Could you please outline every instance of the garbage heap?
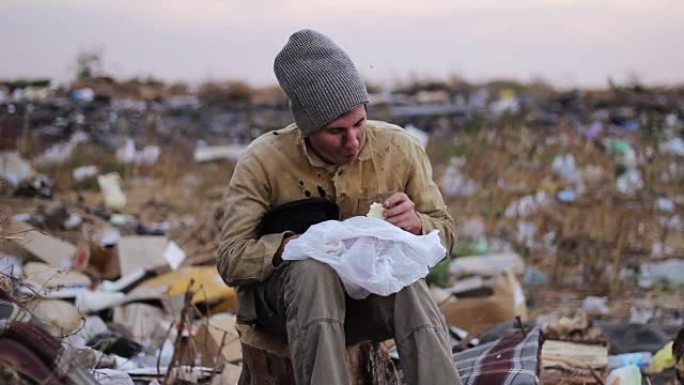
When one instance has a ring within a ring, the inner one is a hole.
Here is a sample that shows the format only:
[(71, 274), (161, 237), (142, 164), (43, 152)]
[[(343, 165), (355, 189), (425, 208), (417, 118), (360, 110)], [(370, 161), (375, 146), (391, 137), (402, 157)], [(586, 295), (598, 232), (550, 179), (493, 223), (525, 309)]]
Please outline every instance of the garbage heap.
[[(456, 85), (440, 90), (405, 90), (389, 95), (374, 95), (370, 115), (401, 123), (423, 143), (434, 167), (434, 176), (457, 223), (457, 244), (426, 278), (448, 323), (455, 361), (464, 380), (488, 384), (511, 383), (672, 384), (684, 375), (684, 300), (684, 189), (684, 92), (673, 90), (623, 88), (586, 92), (563, 92), (494, 82), (487, 85)], [(237, 383), (245, 358), (235, 320), (236, 291), (223, 283), (215, 268), (218, 231), (222, 217), (221, 201), (235, 161), (250, 139), (287, 121), (287, 106), (277, 99), (222, 98), (219, 90), (204, 99), (190, 93), (182, 95), (134, 93), (102, 97), (103, 90), (92, 85), (92, 90), (31, 96), (29, 92), (6, 92), (0, 100), (3, 151), (0, 155), (0, 325), (0, 375), (3, 383), (101, 383), (106, 384)], [(400, 360), (390, 340), (382, 344), (394, 361)]]

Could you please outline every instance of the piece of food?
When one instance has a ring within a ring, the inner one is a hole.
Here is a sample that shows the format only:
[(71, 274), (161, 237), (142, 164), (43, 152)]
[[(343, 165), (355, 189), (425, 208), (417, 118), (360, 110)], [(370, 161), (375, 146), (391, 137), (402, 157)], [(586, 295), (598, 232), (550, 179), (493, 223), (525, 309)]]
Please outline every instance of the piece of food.
[(365, 215), (368, 217), (376, 218), (380, 219), (384, 219), (384, 208), (382, 204), (375, 202), (373, 202), (370, 206), (368, 213)]

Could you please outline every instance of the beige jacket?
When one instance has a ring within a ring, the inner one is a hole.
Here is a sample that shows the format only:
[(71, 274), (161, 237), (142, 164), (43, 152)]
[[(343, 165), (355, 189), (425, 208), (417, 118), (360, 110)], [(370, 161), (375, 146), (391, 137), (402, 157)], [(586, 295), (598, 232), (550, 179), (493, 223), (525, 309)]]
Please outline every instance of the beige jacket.
[[(308, 149), (301, 131), (293, 124), (283, 129), (264, 134), (251, 143), (237, 164), (228, 188), (218, 252), (218, 269), (225, 282), (232, 286), (247, 286), (267, 279), (273, 270), (272, 260), (285, 234), (269, 234), (257, 239), (256, 231), (262, 217), (269, 208), (309, 197), (324, 197), (339, 204), (342, 219), (366, 214), (372, 201), (380, 202), (394, 192), (405, 192), (413, 201), (422, 221), (423, 233), (438, 229), (447, 251), (451, 248), (453, 241), (453, 223), (438, 188), (432, 179), (432, 169), (428, 158), (422, 147), (400, 127), (379, 121), (367, 121), (366, 135), (358, 159), (350, 164), (342, 166), (330, 166)], [(245, 305), (241, 297), (241, 307)]]

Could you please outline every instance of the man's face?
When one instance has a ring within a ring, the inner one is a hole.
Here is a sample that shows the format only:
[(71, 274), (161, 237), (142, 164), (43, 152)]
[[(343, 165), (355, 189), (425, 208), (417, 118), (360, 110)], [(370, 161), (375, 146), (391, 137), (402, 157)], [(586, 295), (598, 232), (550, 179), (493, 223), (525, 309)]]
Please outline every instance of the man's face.
[(353, 108), (338, 118), (308, 136), (309, 142), (314, 151), (321, 159), (330, 164), (339, 165), (347, 164), (357, 159), (359, 154), (365, 133), (366, 113), (365, 105), (360, 105)]

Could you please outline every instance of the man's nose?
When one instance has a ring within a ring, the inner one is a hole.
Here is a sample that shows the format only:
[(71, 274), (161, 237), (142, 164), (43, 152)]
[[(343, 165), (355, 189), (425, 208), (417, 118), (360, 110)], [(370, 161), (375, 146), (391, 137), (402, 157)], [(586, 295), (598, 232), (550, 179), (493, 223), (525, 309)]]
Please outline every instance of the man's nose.
[(350, 149), (355, 149), (359, 144), (359, 139), (355, 131), (350, 131), (346, 134), (345, 143), (345, 147), (349, 148)]

